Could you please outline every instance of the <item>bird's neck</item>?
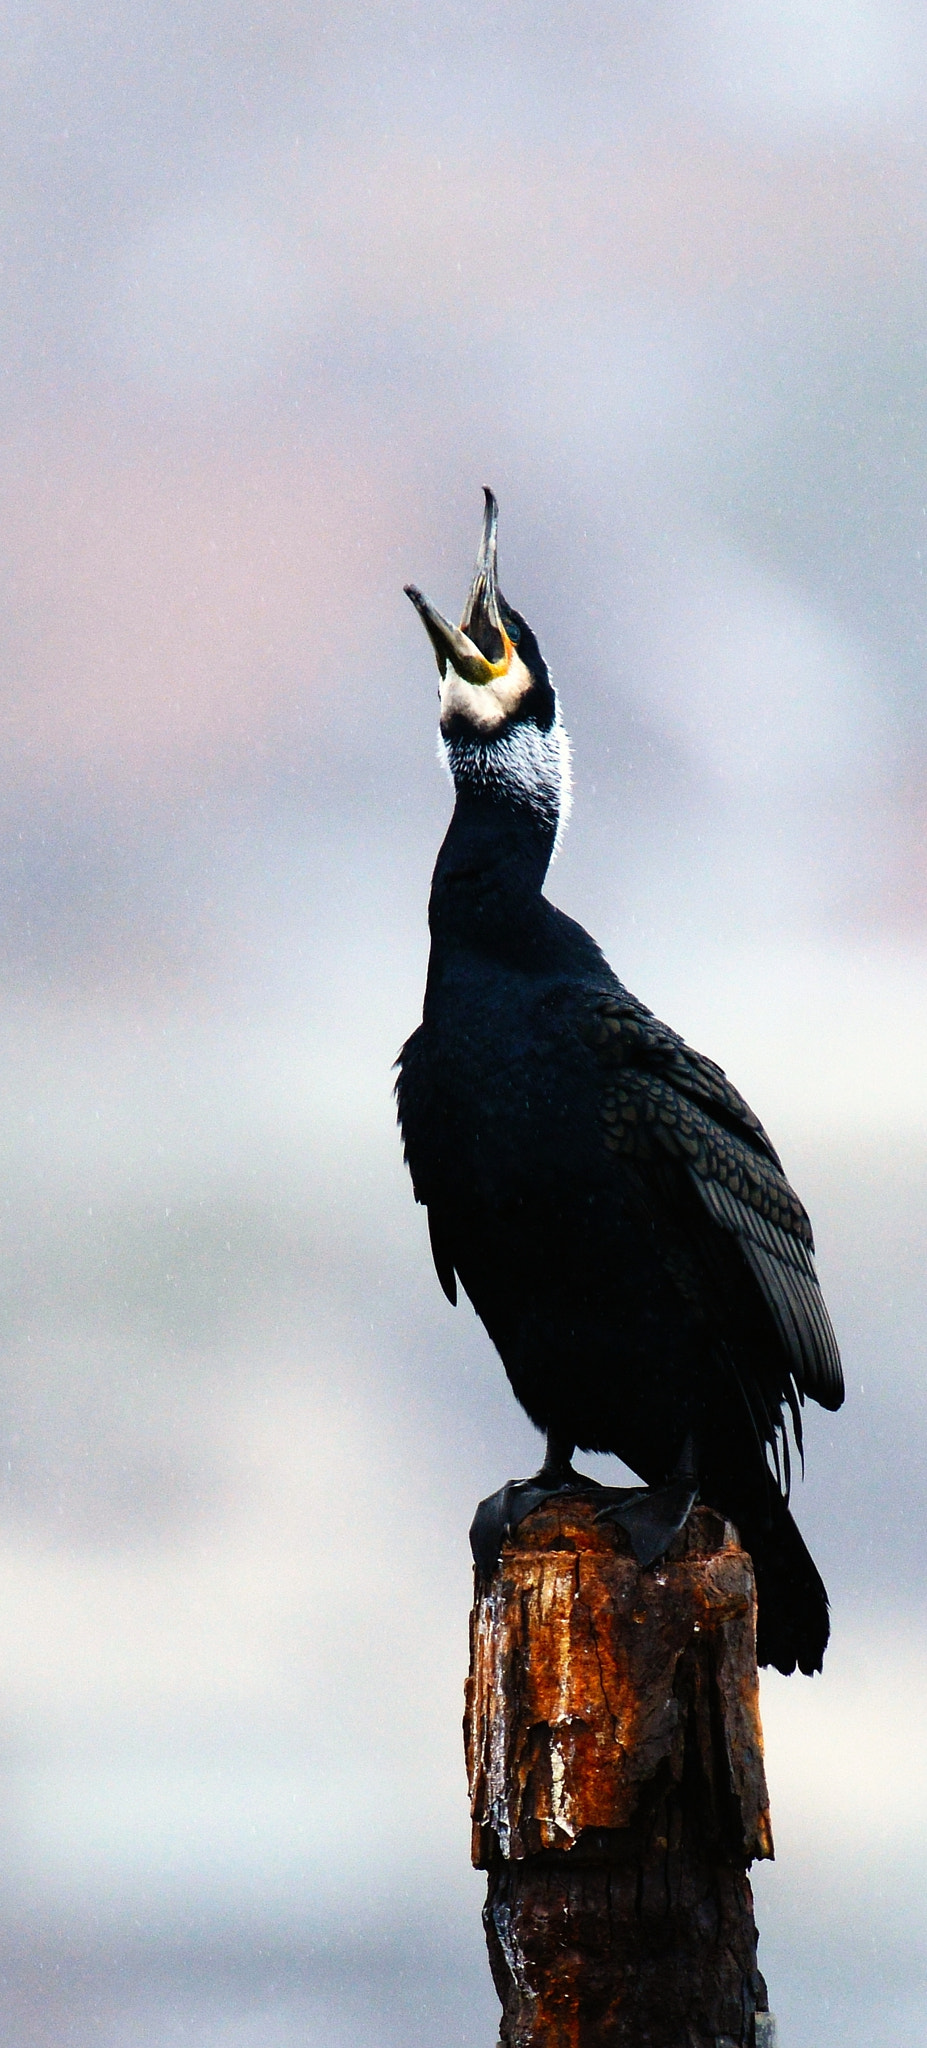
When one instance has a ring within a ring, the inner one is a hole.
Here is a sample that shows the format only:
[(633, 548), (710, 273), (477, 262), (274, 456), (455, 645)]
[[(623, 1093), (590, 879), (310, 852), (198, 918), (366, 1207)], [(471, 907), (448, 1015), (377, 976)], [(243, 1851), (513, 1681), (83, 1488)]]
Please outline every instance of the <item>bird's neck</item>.
[(542, 904), (541, 892), (555, 843), (557, 820), (504, 796), (458, 788), (454, 813), (435, 866), (428, 917), (433, 939), (496, 946), (501, 938), (517, 935), (519, 924), (533, 919)]

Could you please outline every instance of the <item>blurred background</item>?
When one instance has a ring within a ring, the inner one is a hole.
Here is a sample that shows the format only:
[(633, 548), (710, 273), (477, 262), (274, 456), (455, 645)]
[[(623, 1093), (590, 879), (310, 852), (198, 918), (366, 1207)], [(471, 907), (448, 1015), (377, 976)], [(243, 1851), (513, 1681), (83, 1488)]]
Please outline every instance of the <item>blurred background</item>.
[(847, 1408), (808, 1417), (808, 1481), (795, 1506), (833, 1597), (834, 1640), (822, 1679), (763, 1680), (777, 1862), (756, 1875), (762, 1958), (784, 2048), (878, 2048), (927, 2036), (927, 1868), (924, 1245), (927, 1222), (927, 582), (927, 14), (912, 0), (616, 0), (316, 5), (14, 0), (3, 27), (4, 216), (0, 495), (3, 1380), (0, 1443), (0, 2033), (10, 2048), (491, 2048), (496, 2024), (470, 1849), (460, 1731), (470, 1585), (466, 1531), (476, 1499), (536, 1462), (538, 1446), (470, 1309), (444, 1303), (398, 1153), (389, 1067), (421, 1011), (427, 887), (450, 796), (435, 759), (436, 669), (402, 582), (460, 613), (488, 481), (500, 496), (502, 586), (539, 632), (575, 743), (576, 812), (550, 893), (594, 931), (625, 981), (727, 1069), (766, 1121), (815, 1220), (822, 1277), (846, 1355)]

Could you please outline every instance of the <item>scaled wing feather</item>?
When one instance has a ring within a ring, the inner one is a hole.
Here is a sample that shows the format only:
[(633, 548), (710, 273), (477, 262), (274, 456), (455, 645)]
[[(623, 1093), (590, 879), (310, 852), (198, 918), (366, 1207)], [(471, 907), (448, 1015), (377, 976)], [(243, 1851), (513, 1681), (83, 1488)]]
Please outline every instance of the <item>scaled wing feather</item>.
[[(838, 1348), (814, 1270), (812, 1227), (761, 1124), (715, 1063), (689, 1051), (682, 1040), (629, 998), (602, 996), (593, 1003), (584, 1034), (599, 1053), (603, 1071), (602, 1113), (606, 1146), (642, 1159), (657, 1146), (683, 1166), (714, 1223), (733, 1237), (760, 1290), (781, 1343), (799, 1399), (808, 1395), (830, 1410), (840, 1406), (844, 1390)], [(789, 1383), (782, 1392), (791, 1405), (800, 1446), (800, 1417)]]

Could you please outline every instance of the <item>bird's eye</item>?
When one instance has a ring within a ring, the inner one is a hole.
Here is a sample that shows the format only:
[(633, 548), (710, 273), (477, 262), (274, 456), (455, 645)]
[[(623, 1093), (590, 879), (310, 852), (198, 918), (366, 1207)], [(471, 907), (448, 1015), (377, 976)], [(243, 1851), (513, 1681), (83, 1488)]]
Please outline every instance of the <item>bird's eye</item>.
[(517, 645), (520, 638), (520, 628), (517, 622), (513, 619), (507, 618), (505, 624), (505, 629), (509, 639), (513, 645)]

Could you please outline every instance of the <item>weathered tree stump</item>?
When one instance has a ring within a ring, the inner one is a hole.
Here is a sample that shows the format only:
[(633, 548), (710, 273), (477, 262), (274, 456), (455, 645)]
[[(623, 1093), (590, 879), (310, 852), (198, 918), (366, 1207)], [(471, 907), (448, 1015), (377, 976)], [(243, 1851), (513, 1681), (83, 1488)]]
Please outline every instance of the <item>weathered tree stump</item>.
[(773, 2040), (764, 1982), (758, 1970), (749, 1863), (773, 1854), (758, 1708), (753, 1571), (731, 1525), (706, 1508), (696, 1509), (665, 1559), (647, 1569), (638, 1566), (622, 1529), (596, 1520), (593, 1500), (566, 1497), (531, 1514), (506, 1544), (490, 1585), (478, 1590), (471, 1623), (471, 1664), (465, 1720), (475, 1864), (490, 1874), (484, 1917), (492, 1973), (503, 2008), (499, 2048), (748, 2048)]

